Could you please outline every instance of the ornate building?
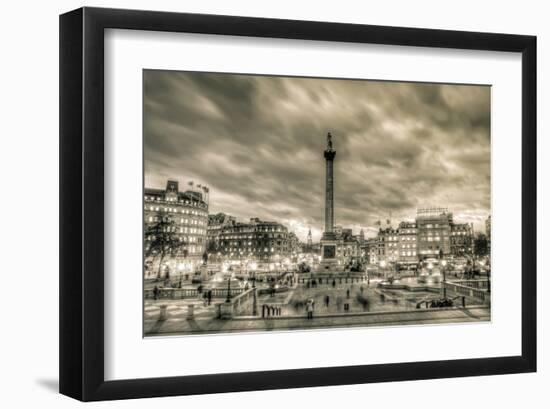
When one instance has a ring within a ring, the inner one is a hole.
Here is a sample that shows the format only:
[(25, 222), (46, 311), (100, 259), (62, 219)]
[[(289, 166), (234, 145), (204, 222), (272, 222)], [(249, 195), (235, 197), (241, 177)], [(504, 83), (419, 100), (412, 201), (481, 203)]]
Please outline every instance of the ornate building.
[(376, 237), (367, 239), (361, 247), (362, 259), (372, 264), (379, 264), (383, 261), (387, 263), (396, 262), (400, 268), (412, 268), (425, 258), (435, 258), (451, 256), (458, 257), (472, 254), (473, 248), (473, 225), (466, 223), (454, 223), (453, 214), (442, 208), (418, 209), (416, 221), (412, 222), (401, 222), (396, 230), (392, 227), (380, 228)]
[(171, 275), (183, 272), (192, 272), (202, 261), (202, 257), (206, 249), (206, 239), (208, 215), (208, 203), (204, 200), (202, 191), (188, 190), (180, 193), (178, 182), (173, 180), (168, 180), (165, 189), (144, 188), (144, 222), (145, 226), (144, 248), (146, 257), (144, 261), (146, 266), (145, 271), (146, 278), (155, 276), (158, 270), (153, 267), (155, 262), (160, 262), (158, 254), (148, 254), (149, 246), (154, 237), (149, 233), (155, 225), (162, 221), (169, 222), (171, 231), (166, 233), (171, 233), (181, 241), (184, 245), (178, 246), (177, 251), (173, 252), (162, 260), (163, 267), (169, 269)]
[(416, 222), (418, 235), (417, 242), (417, 251), (420, 259), (439, 257), (440, 254), (447, 255), (451, 253), (451, 244), (450, 240), (451, 226), (453, 222), (453, 215), (445, 208), (429, 208), (425, 209), (418, 209), (417, 213)]
[(377, 237), (373, 237), (369, 238), (366, 238), (361, 246), (361, 254), (363, 262), (367, 264), (377, 264), (378, 262), (377, 249), (378, 251), (378, 241)]
[(387, 263), (393, 263), (398, 261), (399, 257), (398, 242), (398, 230), (391, 227), (385, 228), (380, 228), (376, 238), (377, 239), (376, 258), (378, 263), (383, 261)]
[(451, 225), (451, 237), (450, 235), (451, 254), (454, 256), (460, 257), (472, 254), (473, 250), (473, 230), (471, 225), (467, 223), (461, 223), (457, 224), (453, 223)]
[(291, 257), (293, 253), (298, 251), (298, 241), (296, 237), (293, 233), (289, 233), (287, 228), (280, 223), (268, 221), (262, 221), (257, 218), (252, 218), (248, 223), (236, 222), (227, 225), (223, 227), (219, 236), (220, 250), (221, 254), (231, 260), (255, 260), (263, 262), (279, 261), (280, 258)]
[(417, 226), (415, 222), (400, 222), (398, 229), (398, 263), (403, 266), (410, 265), (415, 265), (418, 263), (417, 246)]
[(207, 250), (209, 254), (217, 253), (220, 249), (220, 236), (222, 231), (224, 227), (236, 223), (236, 219), (234, 216), (230, 216), (224, 213), (219, 213), (215, 214), (211, 214), (208, 216), (207, 237)]
[(337, 237), (338, 241), (337, 248), (337, 255), (342, 264), (345, 266), (355, 261), (359, 261), (361, 255), (360, 250), (360, 242), (358, 237), (353, 235), (352, 229), (340, 229), (340, 232)]

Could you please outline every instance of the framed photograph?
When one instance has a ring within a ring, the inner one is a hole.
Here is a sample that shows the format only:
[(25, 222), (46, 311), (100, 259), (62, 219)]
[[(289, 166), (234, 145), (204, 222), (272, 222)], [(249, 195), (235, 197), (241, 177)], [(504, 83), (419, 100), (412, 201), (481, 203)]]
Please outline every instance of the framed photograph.
[(530, 372), (536, 371), (536, 37), (531, 36), (144, 11), (82, 8), (60, 16), (60, 392), (87, 401)]

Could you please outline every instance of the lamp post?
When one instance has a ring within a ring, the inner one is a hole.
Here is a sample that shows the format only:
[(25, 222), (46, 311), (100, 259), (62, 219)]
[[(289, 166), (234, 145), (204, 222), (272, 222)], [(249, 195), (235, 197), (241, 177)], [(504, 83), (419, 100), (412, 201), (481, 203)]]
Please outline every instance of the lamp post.
[(441, 263), (442, 267), (443, 279), (442, 284), (443, 294), (443, 298), (445, 299), (447, 298), (446, 293), (446, 268), (447, 262), (446, 260), (442, 260)]
[(230, 285), (231, 275), (229, 275), (228, 279), (227, 296), (226, 301), (228, 304), (231, 300), (231, 289)]
[(257, 293), (256, 286), (255, 282), (256, 282), (255, 272), (253, 272), (252, 280), (253, 296), (253, 308), (252, 315), (255, 316), (257, 315)]

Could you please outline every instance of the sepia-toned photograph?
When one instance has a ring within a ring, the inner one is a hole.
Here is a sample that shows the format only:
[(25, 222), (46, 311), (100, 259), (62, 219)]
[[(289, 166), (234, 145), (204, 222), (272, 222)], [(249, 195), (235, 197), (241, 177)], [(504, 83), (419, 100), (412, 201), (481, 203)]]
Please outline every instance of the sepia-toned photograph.
[(491, 322), (491, 86), (482, 84), (455, 84), (156, 70), (143, 70), (143, 336), (157, 336), (415, 325), (442, 325)]

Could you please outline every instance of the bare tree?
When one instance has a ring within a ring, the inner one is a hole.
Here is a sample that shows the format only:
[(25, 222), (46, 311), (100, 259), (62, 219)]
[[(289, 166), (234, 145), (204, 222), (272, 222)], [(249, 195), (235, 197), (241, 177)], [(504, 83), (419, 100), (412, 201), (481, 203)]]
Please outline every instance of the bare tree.
[(162, 271), (162, 261), (168, 256), (174, 256), (183, 250), (183, 255), (187, 257), (187, 244), (178, 233), (178, 228), (174, 220), (170, 217), (161, 213), (157, 213), (153, 223), (147, 224), (145, 228), (145, 258), (149, 257), (153, 258), (158, 257), (159, 261), (157, 274), (157, 278), (161, 279)]
[(474, 250), (474, 254), (479, 257), (488, 255), (488, 240), (486, 235), (482, 233), (479, 233), (475, 236), (473, 245)]

